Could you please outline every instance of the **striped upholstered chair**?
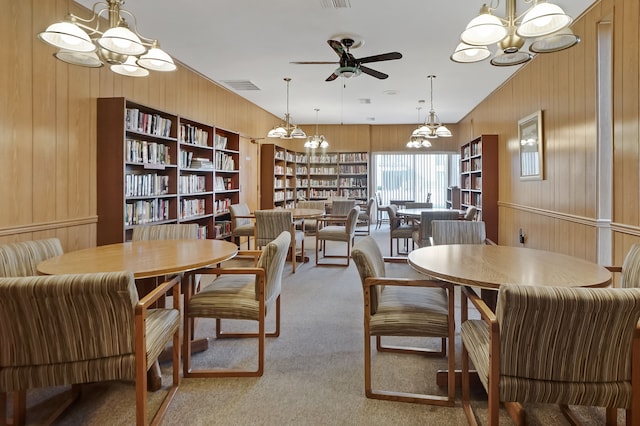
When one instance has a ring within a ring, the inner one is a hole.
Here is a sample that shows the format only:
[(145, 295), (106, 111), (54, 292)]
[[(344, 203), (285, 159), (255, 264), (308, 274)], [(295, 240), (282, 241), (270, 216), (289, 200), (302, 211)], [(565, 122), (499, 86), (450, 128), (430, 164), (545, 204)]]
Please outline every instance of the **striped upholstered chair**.
[[(351, 250), (354, 242), (357, 221), (360, 210), (359, 206), (354, 206), (349, 212), (346, 218), (333, 216), (317, 219), (320, 225), (316, 235), (315, 248), (316, 262), (316, 266), (349, 266)], [(346, 251), (346, 255), (327, 254), (326, 245), (327, 241), (343, 242), (347, 244)], [(323, 254), (323, 258), (346, 258), (346, 264), (326, 263), (321, 263), (319, 253), (321, 248)]]
[(39, 263), (52, 257), (58, 256), (64, 254), (59, 238), (49, 238), (46, 239), (27, 241), (0, 245), (0, 277), (16, 277), (33, 276), (38, 275), (37, 266)]
[(198, 224), (193, 223), (189, 224), (170, 224), (152, 225), (138, 226), (133, 229), (132, 240), (134, 241), (147, 240), (164, 240), (187, 239), (198, 239)]
[(485, 223), (481, 221), (447, 220), (433, 220), (431, 224), (432, 230), (433, 245), (458, 244), (496, 244), (492, 241), (487, 239)]
[(290, 232), (291, 236), (290, 245), (290, 256), (292, 264), (292, 273), (295, 273), (297, 261), (298, 250), (302, 259), (304, 256), (304, 244), (305, 236), (304, 229), (296, 229), (297, 224), (302, 224), (305, 222), (294, 222), (292, 212), (285, 209), (278, 209), (274, 210), (255, 210), (256, 219), (255, 228), (255, 242), (256, 248), (264, 247), (280, 235), (284, 231)]
[[(368, 235), (355, 245), (352, 254), (362, 282), (364, 298), (364, 342), (365, 394), (369, 398), (429, 404), (453, 406), (455, 401), (455, 334), (453, 285), (442, 281), (429, 280), (427, 276), (419, 274), (409, 267), (406, 258), (384, 258), (375, 240)], [(447, 356), (448, 347), (448, 388), (447, 395), (430, 395), (384, 390), (374, 390), (372, 385), (371, 336), (375, 336), (377, 352), (410, 353), (437, 356)], [(440, 350), (433, 351), (426, 348), (383, 346), (382, 336), (401, 336), (437, 338), (441, 340)], [(393, 270), (394, 278), (388, 276), (385, 263), (391, 261), (402, 262), (403, 268)]]
[[(189, 344), (183, 345), (184, 356), (183, 369), (184, 377), (231, 377), (262, 376), (264, 368), (265, 337), (278, 337), (280, 332), (280, 298), (284, 266), (291, 239), (290, 231), (283, 231), (277, 238), (265, 245), (255, 268), (207, 268), (197, 271), (198, 273), (219, 275), (220, 276), (194, 296), (188, 288), (185, 303), (184, 326), (185, 343), (187, 338), (191, 333), (192, 319), (199, 318), (216, 318), (216, 338), (258, 337), (258, 364), (256, 370), (223, 369), (191, 370), (191, 348)], [(258, 332), (240, 333), (222, 333), (222, 319), (256, 321), (258, 325)], [(275, 332), (266, 333), (265, 326), (267, 312), (275, 304)], [(248, 250), (241, 254), (250, 254)]]
[[(297, 205), (298, 208), (312, 209), (321, 211), (323, 215), (325, 212), (325, 200), (314, 200), (312, 201), (299, 201)], [(305, 233), (310, 234), (314, 234), (317, 230), (318, 224), (317, 219), (313, 218), (308, 218), (310, 219), (305, 219), (303, 224)], [(302, 229), (301, 226), (297, 228)]]
[[(606, 407), (607, 424), (616, 424), (617, 408), (626, 408), (627, 424), (640, 425), (640, 374), (636, 371), (640, 366), (640, 289), (619, 289), (557, 288), (538, 286), (505, 286), (500, 288), (495, 315), (470, 288), (463, 288), (461, 337), (463, 342), (462, 363), (462, 404), (470, 425), (477, 423), (469, 401), (469, 360), (473, 363), (488, 394), (488, 425), (498, 425), (499, 403), (504, 402), (509, 413), (517, 417), (516, 424), (523, 424), (521, 402), (558, 404), (567, 418), (572, 419), (568, 405), (578, 405)], [(472, 302), (481, 315), (481, 320), (467, 320), (468, 301)]]
[(250, 243), (251, 237), (253, 237), (255, 233), (255, 226), (253, 220), (255, 217), (251, 213), (247, 203), (241, 203), (239, 204), (233, 204), (229, 206), (229, 208), (232, 224), (232, 235), (236, 244), (241, 248), (241, 237), (247, 237), (247, 249), (250, 249)]
[[(14, 424), (24, 424), (26, 415), (26, 389), (72, 385), (69, 397), (60, 405), (47, 424), (60, 414), (79, 396), (80, 384), (114, 380), (136, 380), (136, 425), (147, 425), (147, 370), (155, 361), (169, 341), (173, 338), (173, 382), (161, 406), (154, 417), (154, 422), (160, 422), (179, 385), (179, 369), (180, 281), (178, 277), (161, 285), (157, 291), (139, 300), (132, 273), (124, 272), (106, 273), (0, 278), (0, 388), (0, 413), (6, 414), (7, 393), (12, 392), (14, 396)], [(173, 309), (148, 309), (160, 295), (173, 289)], [(7, 422), (5, 417), (0, 424)]]
[(419, 247), (431, 246), (432, 226), (432, 221), (439, 220), (456, 220), (459, 215), (458, 210), (444, 210), (442, 211), (425, 211), (421, 212), (421, 219), (414, 225), (418, 228), (412, 232), (412, 237), (415, 245)]
[(625, 288), (640, 288), (640, 244), (634, 244), (630, 248), (625, 257), (622, 267), (616, 266), (607, 266), (607, 269), (613, 272), (621, 273), (619, 286)]

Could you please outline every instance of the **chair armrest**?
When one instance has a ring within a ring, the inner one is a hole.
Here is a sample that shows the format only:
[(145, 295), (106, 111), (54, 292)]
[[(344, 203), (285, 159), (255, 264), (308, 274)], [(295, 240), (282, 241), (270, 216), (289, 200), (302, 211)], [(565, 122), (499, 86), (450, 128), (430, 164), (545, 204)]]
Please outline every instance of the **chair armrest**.
[(264, 274), (264, 269), (256, 267), (231, 267), (227, 268), (215, 267), (205, 267), (192, 272), (198, 274), (221, 275), (226, 274)]
[(371, 277), (365, 279), (364, 285), (365, 287), (382, 286), (396, 286), (419, 287), (428, 287), (449, 289), (448, 290), (453, 292), (454, 284), (445, 281), (433, 280), (417, 280), (409, 278)]
[(616, 273), (621, 273), (622, 271), (622, 267), (620, 266), (604, 266), (605, 268), (611, 272)]
[(406, 257), (383, 257), (383, 261), (385, 262), (392, 263), (402, 263), (407, 264), (408, 258)]
[(171, 279), (162, 283), (149, 293), (138, 301), (135, 310), (136, 315), (140, 314), (156, 302), (160, 297), (165, 295), (169, 290), (173, 290), (174, 308), (175, 306), (175, 301), (180, 299), (180, 293), (181, 275), (176, 275)]
[(494, 312), (487, 306), (485, 302), (472, 288), (467, 286), (462, 286), (462, 294), (466, 299), (470, 301), (479, 312), (482, 319), (490, 325), (494, 323), (497, 325), (497, 320)]

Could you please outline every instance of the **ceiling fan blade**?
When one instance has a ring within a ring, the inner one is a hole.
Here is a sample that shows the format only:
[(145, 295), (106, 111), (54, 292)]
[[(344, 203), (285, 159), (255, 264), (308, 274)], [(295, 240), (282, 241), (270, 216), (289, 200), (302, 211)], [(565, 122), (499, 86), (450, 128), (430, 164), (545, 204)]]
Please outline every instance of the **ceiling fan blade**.
[(364, 73), (372, 76), (379, 79), (385, 79), (389, 77), (387, 74), (380, 72), (364, 66), (359, 66), (360, 70)]
[(290, 64), (338, 64), (340, 63), (335, 61), (329, 62), (331, 61), (297, 61), (293, 62), (290, 62)]
[(325, 81), (329, 82), (334, 80), (339, 76), (335, 73), (332, 73)]
[(402, 54), (398, 52), (392, 52), (384, 54), (376, 55), (375, 55), (358, 59), (357, 60), (358, 63), (367, 63), (374, 62), (391, 60), (400, 59), (402, 58)]
[(345, 52), (345, 51), (344, 47), (340, 41), (334, 40), (327, 40), (327, 42), (334, 51), (341, 57)]

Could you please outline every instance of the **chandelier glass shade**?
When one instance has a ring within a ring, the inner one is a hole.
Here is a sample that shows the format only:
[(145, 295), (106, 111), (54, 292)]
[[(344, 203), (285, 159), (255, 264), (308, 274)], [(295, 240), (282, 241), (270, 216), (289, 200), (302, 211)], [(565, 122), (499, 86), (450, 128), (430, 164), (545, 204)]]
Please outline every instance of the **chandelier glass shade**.
[(286, 97), (286, 104), (285, 123), (282, 123), (277, 126), (273, 128), (268, 132), (267, 137), (269, 138), (292, 139), (292, 138), (299, 139), (303, 139), (307, 138), (307, 136), (302, 129), (300, 129), (297, 125), (290, 123), (289, 104), (289, 86), (291, 79), (287, 77), (283, 79), (285, 80), (287, 86)]
[[(434, 75), (429, 75), (428, 77), (430, 81), (430, 110), (424, 123), (418, 126), (412, 133), (406, 145), (409, 148), (432, 147), (431, 143), (428, 139), (452, 137), (451, 131), (443, 124), (442, 124), (433, 107), (433, 79), (437, 77)], [(418, 107), (418, 120), (420, 123), (420, 111), (421, 107)]]
[[(89, 20), (70, 14), (62, 21), (49, 25), (46, 30), (37, 35), (40, 40), (59, 49), (54, 55), (58, 59), (73, 65), (96, 68), (108, 64), (113, 72), (128, 76), (140, 77), (149, 75), (149, 70), (165, 72), (175, 70), (176, 66), (170, 56), (161, 49), (157, 40), (149, 39), (139, 34), (136, 28), (136, 18), (132, 13), (122, 8), (123, 0), (107, 0), (107, 3), (99, 2), (94, 5), (92, 10), (93, 14)], [(124, 16), (128, 16), (133, 22), (133, 30), (129, 28)], [(105, 19), (108, 20), (108, 28), (105, 28)]]
[(309, 137), (308, 138), (304, 145), (305, 148), (314, 149), (320, 148), (323, 149), (328, 147), (329, 145), (328, 141), (325, 139), (324, 135), (318, 135), (318, 115), (319, 109), (315, 107), (316, 115), (316, 130), (314, 135)]
[[(506, 18), (497, 17), (493, 14), (499, 2), (493, 7), (493, 0), (489, 6), (485, 4), (481, 7), (479, 15), (471, 20), (461, 35), (461, 41), (456, 48), (450, 58), (455, 62), (466, 63), (479, 62), (491, 56), (489, 45), (497, 44), (496, 52), (490, 63), (495, 66), (510, 66), (517, 65), (527, 62), (533, 58), (533, 53), (550, 53), (569, 48), (580, 42), (580, 38), (572, 33), (569, 27), (573, 19), (563, 11), (560, 7), (545, 0), (530, 0), (534, 4), (520, 16), (516, 16), (516, 0), (506, 0)], [(527, 41), (529, 41), (529, 52), (521, 50)]]

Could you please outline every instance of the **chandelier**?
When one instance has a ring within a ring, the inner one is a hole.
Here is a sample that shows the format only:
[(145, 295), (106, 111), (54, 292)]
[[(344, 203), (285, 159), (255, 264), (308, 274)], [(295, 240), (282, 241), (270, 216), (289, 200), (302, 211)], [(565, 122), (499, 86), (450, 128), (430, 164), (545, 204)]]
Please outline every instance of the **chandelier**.
[[(437, 77), (434, 75), (430, 75), (426, 77), (430, 79), (430, 110), (424, 124), (423, 124), (414, 130), (407, 145), (408, 148), (430, 147), (432, 144), (427, 140), (429, 139), (441, 137), (451, 137), (452, 135), (451, 131), (444, 125), (440, 121), (433, 108), (433, 79)], [(418, 107), (418, 116), (419, 116), (421, 107)]]
[(308, 138), (304, 145), (305, 148), (314, 149), (320, 148), (324, 149), (330, 145), (323, 135), (318, 136), (318, 115), (319, 109), (315, 107), (316, 115), (316, 130), (314, 135), (309, 137)]
[(520, 50), (528, 39), (532, 39), (528, 51), (535, 53), (551, 53), (569, 48), (580, 42), (580, 37), (576, 36), (568, 27), (573, 19), (558, 6), (543, 0), (525, 0), (526, 3), (534, 3), (521, 15), (516, 17), (516, 0), (506, 0), (506, 18), (501, 18), (493, 14), (500, 1), (496, 0), (496, 7), (492, 6), (493, 0), (489, 5), (483, 4), (479, 15), (471, 20), (461, 35), (461, 41), (451, 56), (451, 60), (462, 63), (469, 63), (481, 61), (492, 55), (487, 46), (497, 43), (498, 49), (495, 55), (490, 61), (493, 66), (508, 66), (517, 65), (527, 62), (533, 58), (532, 53)]
[(290, 139), (294, 138), (299, 139), (303, 139), (307, 137), (305, 133), (298, 127), (294, 124), (290, 123), (289, 104), (289, 84), (292, 79), (287, 77), (283, 79), (285, 80), (287, 87), (286, 98), (287, 102), (286, 105), (285, 124), (281, 124), (275, 127), (268, 132), (267, 137), (271, 138)]
[[(60, 49), (53, 55), (58, 59), (74, 65), (96, 68), (108, 64), (113, 72), (127, 76), (142, 77), (149, 75), (149, 70), (160, 71), (172, 71), (177, 68), (172, 59), (167, 53), (160, 49), (158, 41), (143, 37), (138, 33), (136, 19), (132, 13), (121, 8), (124, 0), (107, 0), (107, 3), (95, 3), (92, 10), (93, 16), (89, 19), (84, 19), (69, 13), (63, 21), (49, 25), (46, 30), (38, 34), (38, 39)], [(125, 19), (121, 14), (129, 16), (133, 22), (133, 30), (130, 29)], [(104, 22), (102, 18), (107, 18), (104, 14), (108, 14), (108, 28), (104, 29)]]

